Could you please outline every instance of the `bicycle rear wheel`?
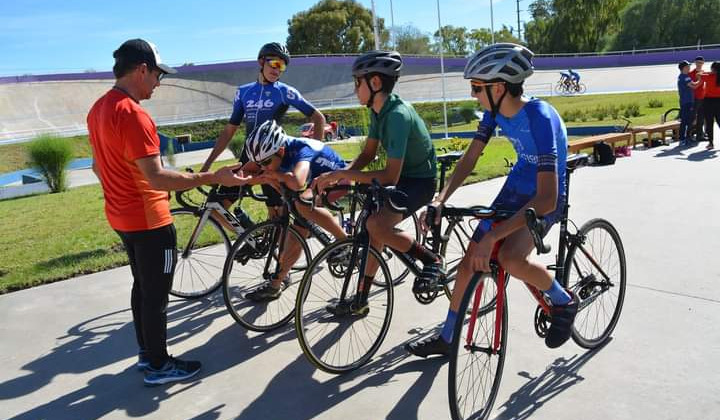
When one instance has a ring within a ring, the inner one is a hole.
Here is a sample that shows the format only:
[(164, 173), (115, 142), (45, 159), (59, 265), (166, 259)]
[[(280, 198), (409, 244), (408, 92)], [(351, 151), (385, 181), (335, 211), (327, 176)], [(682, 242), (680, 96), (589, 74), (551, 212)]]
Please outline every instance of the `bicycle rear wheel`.
[[(195, 208), (177, 208), (171, 210), (177, 235), (177, 246), (178, 256), (170, 294), (174, 296), (189, 299), (199, 298), (207, 295), (218, 289), (222, 282), (222, 272), (224, 263), (230, 248), (230, 241), (225, 231), (217, 221), (209, 217), (200, 225), (201, 220)], [(193, 232), (197, 229), (199, 230), (192, 241)]]
[(279, 257), (284, 251), (279, 249), (280, 237), (285, 230), (282, 223), (275, 221), (267, 221), (256, 225), (244, 233), (234, 244), (226, 261), (223, 276), (223, 293), (227, 309), (236, 322), (252, 331), (265, 332), (278, 328), (287, 323), (294, 314), (295, 297), (301, 277), (310, 263), (311, 255), (306, 240), (291, 226), (287, 227), (286, 248), (289, 241), (297, 241), (301, 249), (300, 257), (289, 272), (289, 281), (283, 285), (284, 288), (279, 298), (268, 302), (255, 302), (245, 297), (248, 293), (266, 284), (279, 268)]
[[(455, 420), (465, 419), (486, 420), (490, 414), (499, 389), (507, 348), (507, 299), (503, 301), (500, 325), (496, 326), (498, 319), (498, 311), (482, 312), (478, 308), (488, 305), (485, 302), (496, 297), (485, 293), (490, 293), (497, 288), (487, 287), (496, 282), (491, 274), (477, 273), (471, 280), (462, 300), (455, 325), (453, 339), (451, 346), (448, 383), (448, 390), (451, 416)], [(495, 348), (494, 343), (496, 334), (499, 334), (499, 346)]]
[[(366, 316), (334, 315), (327, 310), (328, 305), (334, 305), (342, 301), (352, 301), (356, 296), (359, 278), (359, 258), (367, 248), (351, 239), (336, 242), (326, 248), (315, 257), (302, 280), (297, 296), (295, 322), (298, 339), (304, 354), (318, 368), (326, 372), (338, 374), (348, 372), (360, 367), (369, 361), (379, 348), (387, 334), (392, 316), (393, 304), (393, 287), (374, 287), (369, 291), (368, 302), (369, 311)], [(371, 248), (369, 253), (380, 261), (380, 267), (376, 276), (390, 283), (390, 271), (377, 251)], [(346, 255), (342, 260), (338, 260), (337, 255)], [(341, 294), (346, 286), (346, 295)]]
[(602, 345), (609, 337), (616, 325), (622, 309), (626, 286), (626, 260), (623, 246), (617, 231), (609, 222), (603, 219), (593, 219), (584, 224), (577, 232), (582, 242), (572, 245), (569, 249), (564, 269), (565, 273), (564, 285), (575, 293), (579, 300), (579, 309), (573, 325), (572, 338), (581, 347), (591, 349)]

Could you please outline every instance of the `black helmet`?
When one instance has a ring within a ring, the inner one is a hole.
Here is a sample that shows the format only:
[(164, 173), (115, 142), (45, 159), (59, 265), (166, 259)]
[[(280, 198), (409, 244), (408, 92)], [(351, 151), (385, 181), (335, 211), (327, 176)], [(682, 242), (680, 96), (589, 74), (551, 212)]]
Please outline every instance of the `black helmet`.
[(290, 61), (290, 54), (288, 50), (285, 46), (277, 42), (267, 43), (268, 44), (263, 45), (258, 54), (258, 60), (267, 56), (276, 56), (282, 58), (288, 65)]
[(396, 51), (390, 51), (374, 50), (357, 57), (353, 64), (352, 71), (353, 76), (357, 77), (372, 73), (379, 73), (394, 77), (398, 77), (402, 66), (402, 56)]

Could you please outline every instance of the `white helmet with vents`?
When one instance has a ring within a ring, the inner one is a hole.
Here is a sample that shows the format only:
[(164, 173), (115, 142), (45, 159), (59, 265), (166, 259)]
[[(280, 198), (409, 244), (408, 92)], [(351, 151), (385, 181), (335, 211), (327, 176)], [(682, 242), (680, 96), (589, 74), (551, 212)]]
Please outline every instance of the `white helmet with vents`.
[(497, 43), (482, 49), (471, 56), (466, 65), (464, 71), (464, 79), (476, 79), (486, 81), (500, 79), (510, 83), (517, 84), (521, 83), (528, 77), (533, 74), (532, 58), (534, 54), (527, 48), (521, 45), (510, 43)]
[(281, 126), (271, 119), (258, 126), (251, 132), (246, 141), (245, 148), (250, 159), (254, 162), (261, 162), (277, 153), (279, 149), (287, 144), (287, 136)]

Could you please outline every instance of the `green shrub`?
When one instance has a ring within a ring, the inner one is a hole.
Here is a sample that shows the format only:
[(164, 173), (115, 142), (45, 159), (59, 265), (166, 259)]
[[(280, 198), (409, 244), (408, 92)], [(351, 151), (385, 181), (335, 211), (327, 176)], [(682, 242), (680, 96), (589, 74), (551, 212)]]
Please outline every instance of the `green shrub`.
[(608, 108), (608, 113), (612, 118), (613, 119), (618, 119), (618, 118), (620, 114), (620, 109), (614, 105), (610, 105)]
[(662, 108), (663, 106), (663, 101), (659, 99), (653, 98), (648, 101), (648, 107), (651, 108)]
[(470, 141), (470, 140), (466, 139), (462, 139), (457, 137), (452, 137), (449, 141), (444, 147), (450, 151), (465, 151)]
[(570, 110), (562, 112), (561, 116), (564, 122), (574, 122), (576, 119), (574, 110)]
[(636, 103), (632, 103), (627, 105), (623, 114), (626, 118), (635, 117), (637, 117), (641, 115), (639, 105)]
[(475, 117), (476, 108), (475, 105), (471, 104), (463, 104), (459, 109), (458, 111), (462, 118), (465, 123), (470, 123)]
[(46, 180), (51, 192), (55, 193), (67, 190), (68, 186), (66, 169), (73, 157), (73, 147), (66, 139), (49, 135), (43, 135), (36, 138), (29, 143), (27, 147), (28, 153), (33, 166), (37, 168)]
[(603, 106), (598, 106), (591, 112), (591, 116), (596, 119), (600, 121), (602, 121), (607, 117), (609, 113), (608, 108), (607, 108)]

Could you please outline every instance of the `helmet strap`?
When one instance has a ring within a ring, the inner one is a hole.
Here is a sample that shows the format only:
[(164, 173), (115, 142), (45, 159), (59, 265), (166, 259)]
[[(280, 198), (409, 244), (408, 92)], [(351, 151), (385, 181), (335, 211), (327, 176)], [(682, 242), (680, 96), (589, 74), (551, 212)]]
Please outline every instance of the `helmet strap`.
[(484, 88), (490, 104), (491, 108), (491, 115), (493, 119), (496, 117), (499, 112), (501, 104), (507, 93), (507, 87), (504, 91), (496, 103), (493, 98), (490, 85), (485, 85)]
[(370, 90), (370, 95), (366, 105), (367, 108), (372, 108), (374, 103), (374, 99), (376, 94), (382, 91), (382, 88), (378, 90), (373, 90), (372, 86), (371, 81), (372, 76), (370, 74), (369, 74), (364, 75), (364, 76), (369, 92)]

